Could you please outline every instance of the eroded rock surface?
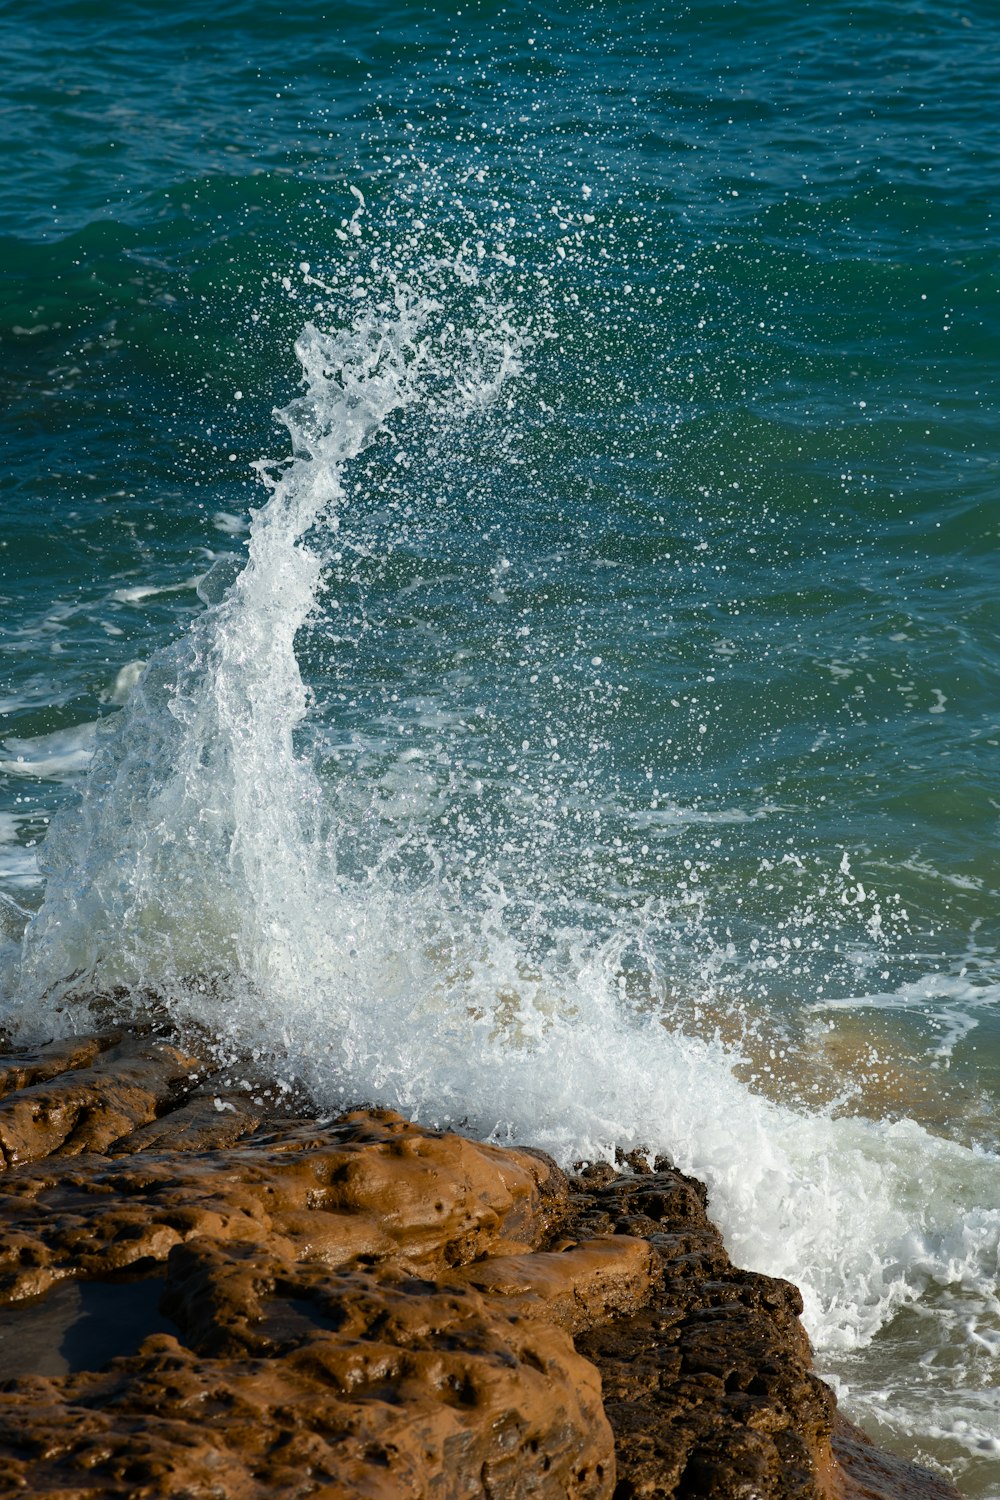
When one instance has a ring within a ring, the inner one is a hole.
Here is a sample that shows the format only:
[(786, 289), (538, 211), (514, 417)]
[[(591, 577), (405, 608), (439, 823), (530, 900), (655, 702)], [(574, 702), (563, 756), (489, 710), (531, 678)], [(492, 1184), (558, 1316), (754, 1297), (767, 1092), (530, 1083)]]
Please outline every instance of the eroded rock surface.
[[(832, 1394), (813, 1374), (794, 1287), (733, 1268), (705, 1211), (703, 1188), (671, 1169), (593, 1167), (570, 1181), (541, 1152), (501, 1149), (413, 1124), (387, 1111), (356, 1111), (328, 1123), (270, 1116), (250, 1095), (216, 1091), (207, 1061), (169, 1040), (114, 1036), (80, 1039), (0, 1062), (0, 1496), (388, 1497), (776, 1497), (903, 1495), (920, 1479), (928, 1500), (955, 1494), (938, 1481), (882, 1455), (836, 1416)], [(120, 1318), (120, 1347), (109, 1356), (108, 1329)]]

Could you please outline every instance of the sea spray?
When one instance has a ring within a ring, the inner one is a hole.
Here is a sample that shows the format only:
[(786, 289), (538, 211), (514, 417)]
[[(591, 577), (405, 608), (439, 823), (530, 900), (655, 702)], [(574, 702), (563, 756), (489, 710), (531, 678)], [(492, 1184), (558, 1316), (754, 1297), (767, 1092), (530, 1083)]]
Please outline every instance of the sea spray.
[[(379, 825), (383, 846), (356, 858), (361, 832), (342, 812), (352, 799), (324, 782), (307, 747), (309, 695), (299, 664), (300, 636), (321, 604), (326, 540), (338, 530), (349, 467), (405, 413), (446, 424), (494, 404), (520, 362), (523, 341), (503, 306), (482, 299), (473, 322), (458, 326), (437, 298), (398, 284), (389, 300), (334, 336), (309, 327), (298, 344), (306, 391), (280, 414), (292, 438), (291, 460), (261, 469), (271, 494), (252, 522), (246, 564), (230, 582), (217, 572), (200, 585), (207, 606), (187, 634), (151, 659), (120, 716), (106, 725), (79, 808), (54, 825), (46, 845), (46, 899), (25, 935), (16, 1014), (25, 1034), (87, 1026), (86, 995), (113, 996), (120, 1016), (142, 1015), (149, 1001), (209, 1030), (230, 1067), (267, 1072), (279, 1088), (304, 1087), (324, 1109), (371, 1099), (427, 1121), (548, 1148), (562, 1161), (613, 1157), (617, 1146), (662, 1152), (709, 1183), (714, 1213), (738, 1262), (794, 1279), (804, 1291), (808, 1329), (829, 1357), (865, 1346), (908, 1307), (942, 1321), (941, 1345), (964, 1320), (990, 1348), (1000, 1225), (1000, 1162), (932, 1135), (908, 1120), (876, 1122), (794, 1110), (751, 1091), (736, 1077), (734, 1050), (675, 1028), (658, 999), (668, 988), (657, 927), (667, 908), (637, 904), (597, 933), (556, 879), (535, 884), (535, 905), (527, 912), (507, 859), (502, 876), (480, 859), (478, 884), (457, 875), (428, 836), (416, 861), (391, 821)], [(985, 1426), (968, 1422), (969, 1445), (983, 1450)], [(913, 1431), (932, 1431), (926, 1412), (906, 1413)], [(955, 1354), (971, 1368), (981, 1350), (970, 1345)]]
[[(276, 980), (294, 991), (300, 953), (310, 949), (301, 925), (336, 870), (336, 844), (320, 839), (322, 795), (314, 771), (293, 745), (309, 701), (295, 654), (295, 637), (313, 608), (323, 562), (304, 538), (317, 523), (336, 529), (342, 467), (378, 433), (388, 416), (440, 382), (454, 380), (457, 407), (489, 401), (517, 365), (513, 331), (500, 316), (496, 330), (466, 329), (458, 376), (438, 354), (431, 365), (426, 320), (438, 309), (434, 301), (397, 285), (388, 308), (361, 316), (350, 331), (329, 337), (310, 325), (296, 346), (307, 391), (279, 414), (290, 433), (295, 460), (276, 480), (260, 467), (271, 498), (254, 516), (246, 565), (180, 641), (157, 654), (138, 680), (121, 721), (113, 721), (94, 760), (80, 809), (54, 827), (46, 843), (46, 899), (26, 933), (19, 990), (26, 1003), (43, 991), (52, 1005), (63, 994), (115, 989), (191, 992), (221, 984), (234, 1004), (246, 986), (269, 994)], [(201, 587), (207, 601), (220, 584), (211, 574)], [(79, 1024), (78, 1012), (61, 1010), (65, 1024)]]

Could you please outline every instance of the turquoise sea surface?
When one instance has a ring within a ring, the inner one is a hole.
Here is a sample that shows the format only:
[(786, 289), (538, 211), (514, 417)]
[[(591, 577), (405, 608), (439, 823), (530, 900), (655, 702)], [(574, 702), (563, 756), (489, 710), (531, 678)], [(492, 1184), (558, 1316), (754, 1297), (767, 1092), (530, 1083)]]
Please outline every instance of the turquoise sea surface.
[(123, 1015), (155, 1003), (209, 1027), (229, 1065), (328, 1107), (374, 1098), (420, 1118), (544, 1146), (565, 1162), (644, 1145), (703, 1177), (734, 1258), (799, 1283), (820, 1370), (879, 1442), (951, 1474), (967, 1496), (1000, 1497), (1000, 641), (997, 192), (1000, 163), (1000, 9), (985, 0), (856, 0), (422, 4), (39, 0), (0, 4), (0, 428), (3, 444), (0, 550), (0, 1020), (9, 1030), (46, 1035), (93, 1025), (87, 994), (112, 992)]

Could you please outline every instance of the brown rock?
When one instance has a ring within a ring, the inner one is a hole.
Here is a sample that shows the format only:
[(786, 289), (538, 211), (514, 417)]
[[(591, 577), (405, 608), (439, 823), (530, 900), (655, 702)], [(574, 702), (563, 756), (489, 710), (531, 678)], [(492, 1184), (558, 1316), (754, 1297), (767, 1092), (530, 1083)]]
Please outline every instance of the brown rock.
[(6, 1229), (0, 1247), (0, 1304), (40, 1293), (54, 1281), (68, 1275), (106, 1276), (145, 1260), (164, 1260), (172, 1247), (197, 1236), (279, 1244), (283, 1253), (337, 1267), (363, 1255), (373, 1262), (392, 1259), (428, 1270), (463, 1264), (479, 1257), (533, 1249), (547, 1235), (550, 1221), (565, 1209), (565, 1180), (554, 1165), (535, 1154), (508, 1151), (423, 1129), (387, 1112), (351, 1115), (324, 1129), (292, 1120), (220, 1152), (177, 1154), (149, 1148), (132, 1157), (53, 1159), (0, 1177), (0, 1211)]
[[(96, 1372), (17, 1382), (16, 1400), (0, 1401), (0, 1447), (7, 1453), (7, 1493), (112, 1495), (325, 1496), (400, 1497), (494, 1495), (606, 1496), (610, 1494), (614, 1447), (601, 1407), (599, 1378), (559, 1329), (509, 1319), (470, 1289), (444, 1289), (422, 1279), (361, 1271), (326, 1278), (323, 1300), (313, 1300), (290, 1268), (274, 1283), (259, 1265), (257, 1354), (239, 1353), (239, 1337), (228, 1339), (228, 1354), (211, 1357), (164, 1335), (147, 1340), (139, 1355)], [(182, 1298), (169, 1305), (183, 1317)]]
[[(733, 1268), (706, 1213), (703, 1186), (635, 1153), (624, 1176), (601, 1163), (569, 1181), (542, 1152), (496, 1148), (416, 1125), (388, 1111), (355, 1111), (330, 1124), (271, 1118), (247, 1094), (214, 1093), (197, 1058), (165, 1040), (81, 1038), (0, 1062), (0, 1137), (6, 1166), (0, 1184), (0, 1496), (261, 1497), (525, 1497), (854, 1500), (910, 1494), (941, 1500), (955, 1492), (879, 1451), (835, 1415), (832, 1393), (814, 1376), (794, 1287)], [(40, 1374), (26, 1375), (32, 1343), (59, 1342)], [(106, 1345), (120, 1308), (119, 1347)]]
[(257, 1127), (264, 1115), (264, 1109), (244, 1094), (206, 1092), (193, 1097), (166, 1116), (136, 1129), (114, 1142), (109, 1148), (109, 1155), (120, 1156), (158, 1148), (174, 1152), (204, 1152), (230, 1146)]
[(542, 1318), (575, 1333), (599, 1325), (645, 1305), (651, 1295), (658, 1264), (646, 1241), (622, 1235), (608, 1238), (594, 1238), (567, 1246), (558, 1253), (539, 1252), (517, 1256), (493, 1256), (461, 1270), (461, 1281), (494, 1296), (503, 1297), (507, 1305), (521, 1316)]
[(833, 1394), (810, 1372), (811, 1354), (797, 1315), (802, 1307), (796, 1290), (787, 1284), (733, 1268), (704, 1212), (698, 1187), (673, 1171), (616, 1179), (578, 1201), (581, 1218), (612, 1232), (645, 1233), (662, 1267), (653, 1295), (643, 1309), (577, 1338), (577, 1348), (594, 1361), (602, 1375), (606, 1411), (615, 1433), (620, 1480), (616, 1495), (622, 1500), (643, 1496), (761, 1496), (812, 1500), (825, 1493), (821, 1458), (829, 1447)]
[[(70, 1155), (103, 1150), (136, 1127), (154, 1119), (180, 1086), (198, 1075), (199, 1061), (167, 1043), (143, 1039), (129, 1039), (100, 1052), (88, 1067), (71, 1062), (69, 1072), (60, 1067), (54, 1077), (40, 1068), (41, 1076), (0, 1100), (0, 1164), (9, 1167), (47, 1157), (58, 1151)], [(7, 1077), (17, 1077), (17, 1064), (7, 1070)], [(67, 1054), (72, 1057), (87, 1055), (78, 1042), (81, 1052)], [(54, 1065), (57, 1057), (51, 1054), (48, 1060)]]
[(103, 1036), (89, 1036), (60, 1039), (30, 1050), (9, 1053), (0, 1059), (0, 1099), (10, 1093), (53, 1078), (72, 1069), (86, 1067), (102, 1052), (121, 1040), (121, 1034), (116, 1033)]

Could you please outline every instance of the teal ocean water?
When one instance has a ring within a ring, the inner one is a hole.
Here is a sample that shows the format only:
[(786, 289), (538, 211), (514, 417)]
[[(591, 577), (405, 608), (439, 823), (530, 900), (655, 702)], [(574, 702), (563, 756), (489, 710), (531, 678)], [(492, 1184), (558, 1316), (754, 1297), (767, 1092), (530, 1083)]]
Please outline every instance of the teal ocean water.
[(972, 1496), (1000, 1496), (1000, 776), (1000, 435), (993, 368), (1000, 326), (995, 185), (1000, 164), (1000, 12), (985, 0), (551, 4), (216, 4), (41, 0), (0, 7), (5, 76), (0, 121), (0, 415), (4, 453), (0, 558), (0, 910), (5, 1025), (31, 1035), (92, 1026), (86, 995), (102, 990), (125, 1015), (162, 1005), (209, 1028), (236, 1074), (275, 1095), (306, 1089), (322, 1109), (374, 1098), (421, 1118), (548, 1147), (564, 1162), (643, 1144), (703, 1177), (734, 1256), (801, 1284), (818, 1361), (849, 1412), (886, 1445), (944, 1469)]

